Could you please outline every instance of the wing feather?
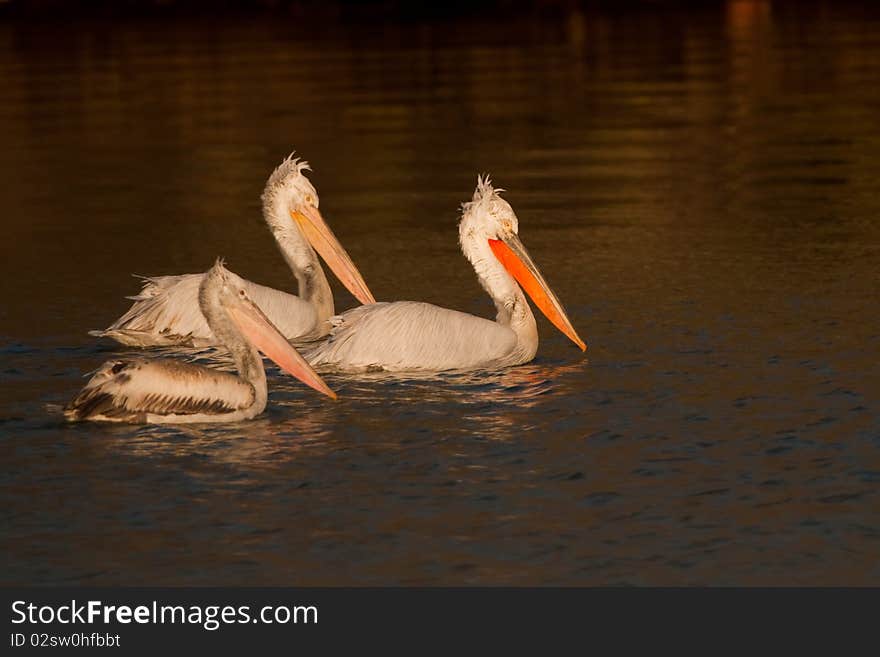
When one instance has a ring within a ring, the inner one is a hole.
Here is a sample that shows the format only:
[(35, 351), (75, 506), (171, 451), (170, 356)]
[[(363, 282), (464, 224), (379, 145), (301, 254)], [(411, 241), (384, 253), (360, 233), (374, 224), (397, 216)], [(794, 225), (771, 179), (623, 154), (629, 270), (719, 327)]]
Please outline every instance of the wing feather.
[(143, 422), (147, 415), (220, 415), (248, 408), (254, 401), (255, 393), (253, 387), (230, 374), (191, 364), (162, 359), (151, 360), (137, 358), (108, 361), (99, 368), (76, 398), (65, 409), (66, 418), (74, 420), (99, 419)]
[[(199, 307), (199, 289), (204, 273), (144, 278), (144, 284), (140, 294), (129, 298), (136, 302), (105, 331), (91, 331), (92, 336), (111, 338), (130, 346), (206, 346), (215, 344), (215, 339)], [(294, 295), (262, 285), (244, 281), (249, 296), (288, 339), (317, 338), (326, 333), (318, 322), (314, 306)]]
[(330, 319), (332, 327), (328, 338), (305, 353), (311, 365), (331, 369), (361, 371), (378, 369), (391, 371), (465, 369), (484, 367), (508, 359), (517, 347), (516, 336), (512, 330), (493, 321), (426, 303), (405, 301), (389, 303), (377, 303), (357, 307)]

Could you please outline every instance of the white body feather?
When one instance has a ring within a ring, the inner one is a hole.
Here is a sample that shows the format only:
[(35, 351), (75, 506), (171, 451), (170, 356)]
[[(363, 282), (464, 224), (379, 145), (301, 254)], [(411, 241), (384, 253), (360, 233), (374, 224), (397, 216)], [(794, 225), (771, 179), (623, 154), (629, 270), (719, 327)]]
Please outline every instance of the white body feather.
[(496, 304), (497, 316), (494, 321), (424, 303), (406, 301), (365, 305), (331, 318), (332, 328), (329, 337), (303, 353), (314, 367), (344, 371), (384, 370), (389, 371), (435, 371), (509, 366), (527, 362), (534, 358), (538, 345), (538, 336), (535, 318), (520, 287), (493, 253), (488, 240), (504, 235), (517, 233), (518, 223), (511, 207), (486, 180), (480, 178), (472, 202), (464, 204), (459, 229), (460, 242), (463, 253), (473, 266), (480, 282)]
[[(284, 336), (291, 340), (312, 340), (326, 335), (329, 330), (328, 318), (334, 314), (332, 292), (316, 254), (306, 238), (290, 218), (290, 211), (305, 204), (318, 208), (317, 192), (302, 172), (309, 170), (307, 163), (290, 156), (269, 177), (262, 197), (264, 217), (283, 256), (299, 284), (299, 296), (257, 284), (245, 281), (247, 292)], [(186, 274), (143, 278), (145, 283), (139, 295), (130, 298), (136, 303), (106, 330), (89, 332), (96, 337), (108, 337), (128, 346), (144, 347), (161, 346), (191, 346), (200, 347), (218, 344), (198, 305), (198, 288), (205, 274)]]
[(303, 354), (314, 367), (350, 371), (384, 370), (389, 371), (435, 371), (509, 366), (529, 361), (534, 357), (537, 347), (537, 333), (533, 339), (521, 339), (512, 328), (487, 319), (421, 302), (402, 301), (390, 303), (379, 303), (358, 307), (331, 319), (333, 326), (329, 338)]
[[(112, 338), (125, 345), (140, 347), (163, 346), (185, 346), (202, 347), (217, 344), (198, 303), (198, 292), (204, 273), (146, 278), (141, 294), (131, 298), (137, 302), (121, 317), (104, 331), (92, 331), (93, 336)], [(285, 337), (291, 340), (315, 339), (327, 334), (330, 325), (326, 317), (318, 319), (315, 306), (295, 295), (244, 280), (245, 287), (249, 295)]]

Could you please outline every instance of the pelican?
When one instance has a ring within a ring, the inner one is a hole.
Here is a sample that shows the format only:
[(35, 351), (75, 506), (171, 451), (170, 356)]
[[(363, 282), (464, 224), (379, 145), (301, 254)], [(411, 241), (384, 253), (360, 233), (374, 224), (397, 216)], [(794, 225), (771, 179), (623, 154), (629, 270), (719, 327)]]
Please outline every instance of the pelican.
[(501, 197), (488, 178), (479, 177), (472, 201), (462, 205), (459, 235), (462, 252), (472, 265), (482, 286), (494, 301), (497, 311), (495, 321), (425, 303), (405, 301), (360, 306), (330, 319), (333, 326), (328, 337), (302, 353), (314, 367), (343, 371), (433, 371), (511, 366), (531, 361), (539, 345), (536, 323), (523, 289), (550, 321), (583, 351), (587, 347), (577, 334), (560, 302), (545, 280), (518, 237), (518, 219), (508, 202)]
[(313, 388), (333, 398), (337, 397), (251, 299), (247, 282), (231, 272), (219, 260), (201, 279), (198, 295), (199, 306), (215, 336), (232, 354), (239, 376), (198, 365), (168, 359), (128, 358), (106, 361), (94, 374), (83, 389), (64, 410), (66, 419), (137, 423), (220, 423), (251, 419), (264, 411), (267, 401), (267, 385), (264, 367), (258, 349), (289, 373)]
[[(317, 192), (303, 172), (311, 170), (307, 162), (296, 159), (292, 153), (274, 171), (268, 180), (262, 198), (264, 219), (272, 232), (282, 254), (298, 282), (300, 297), (244, 280), (246, 291), (284, 336), (291, 340), (313, 340), (326, 335), (330, 328), (328, 320), (335, 312), (331, 289), (315, 252), (319, 253), (340, 280), (362, 304), (375, 302), (360, 273), (319, 212)], [(135, 302), (128, 311), (104, 331), (91, 331), (92, 336), (112, 338), (125, 345), (141, 347), (178, 345), (200, 347), (215, 345), (219, 340), (212, 334), (198, 303), (199, 288), (204, 274), (147, 277), (139, 295), (130, 298)]]

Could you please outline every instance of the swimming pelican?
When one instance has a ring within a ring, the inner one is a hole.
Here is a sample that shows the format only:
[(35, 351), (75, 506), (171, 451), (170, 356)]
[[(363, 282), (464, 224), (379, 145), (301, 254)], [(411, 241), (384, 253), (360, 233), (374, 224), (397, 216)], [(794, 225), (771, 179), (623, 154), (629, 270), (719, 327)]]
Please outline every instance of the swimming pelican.
[[(262, 197), (264, 218), (273, 234), (281, 252), (298, 282), (300, 296), (246, 281), (246, 291), (284, 336), (292, 340), (312, 340), (327, 334), (330, 328), (328, 320), (334, 313), (332, 292), (315, 251), (320, 254), (340, 280), (362, 304), (375, 302), (360, 273), (319, 212), (317, 191), (303, 173), (311, 170), (307, 162), (298, 160), (291, 155), (278, 166), (268, 180)], [(199, 347), (215, 345), (218, 341), (212, 334), (198, 304), (199, 287), (205, 274), (188, 274), (146, 278), (141, 294), (130, 298), (135, 301), (131, 308), (106, 330), (89, 332), (98, 337), (109, 337), (125, 345), (141, 347), (178, 345)]]
[(360, 306), (330, 319), (334, 326), (327, 338), (302, 353), (313, 366), (344, 371), (386, 370), (390, 371), (470, 369), (516, 365), (530, 361), (536, 353), (538, 342), (536, 322), (522, 289), (526, 291), (535, 303), (554, 325), (583, 350), (587, 348), (574, 329), (562, 306), (518, 238), (518, 219), (508, 202), (501, 198), (488, 179), (480, 177), (471, 202), (463, 204), (459, 230), (461, 249), (474, 268), (480, 283), (496, 304), (497, 316), (494, 321), (424, 303), (407, 301)]
[(64, 410), (67, 419), (139, 423), (176, 423), (233, 422), (252, 418), (264, 411), (267, 400), (267, 385), (264, 367), (257, 348), (286, 371), (315, 389), (331, 397), (337, 397), (249, 297), (247, 282), (231, 272), (219, 260), (201, 279), (198, 296), (199, 305), (214, 335), (232, 353), (239, 376), (206, 367), (168, 359), (126, 358), (107, 361), (99, 368), (79, 394)]

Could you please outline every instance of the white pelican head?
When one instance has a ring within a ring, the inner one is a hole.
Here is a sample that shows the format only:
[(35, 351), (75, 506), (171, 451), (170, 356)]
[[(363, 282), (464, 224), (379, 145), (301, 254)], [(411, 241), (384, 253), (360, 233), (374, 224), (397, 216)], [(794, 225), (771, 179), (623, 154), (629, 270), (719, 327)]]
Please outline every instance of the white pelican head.
[(265, 218), (276, 238), (301, 245), (300, 253), (293, 253), (299, 267), (305, 270), (309, 265), (309, 249), (303, 241), (303, 236), (310, 247), (317, 251), (346, 288), (363, 304), (376, 303), (359, 271), (318, 210), (319, 198), (316, 189), (304, 174), (311, 169), (306, 161), (296, 158), (293, 153), (274, 170), (267, 182), (262, 196)]
[(491, 294), (491, 287), (503, 288), (518, 283), (542, 312), (558, 329), (584, 351), (586, 346), (573, 327), (561, 303), (531, 258), (518, 236), (518, 220), (510, 204), (499, 195), (503, 189), (493, 187), (488, 176), (479, 176), (472, 200), (462, 205), (462, 215), (459, 226), (460, 242), (464, 253), (474, 266), (483, 284)]
[(305, 206), (318, 207), (319, 201), (317, 192), (305, 173), (311, 171), (310, 165), (292, 153), (277, 166), (267, 181), (263, 195), (263, 201), (270, 201), (279, 198), (293, 211)]

